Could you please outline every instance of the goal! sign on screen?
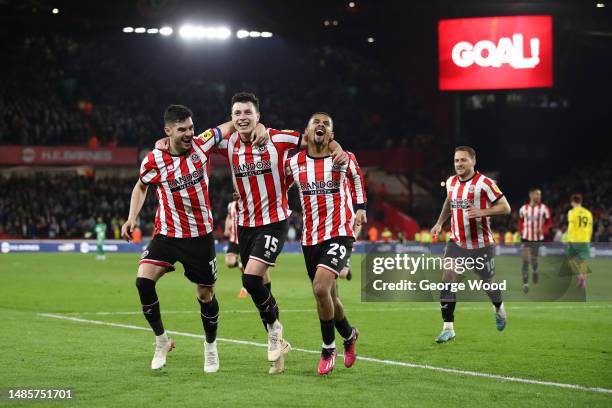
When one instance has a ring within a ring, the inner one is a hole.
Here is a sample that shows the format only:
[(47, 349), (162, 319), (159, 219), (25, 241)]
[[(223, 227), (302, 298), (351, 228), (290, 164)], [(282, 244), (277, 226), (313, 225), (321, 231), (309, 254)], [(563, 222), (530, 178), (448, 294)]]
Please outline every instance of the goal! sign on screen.
[(514, 16), (512, 17), (491, 17), (441, 20), (438, 25), (439, 65), (439, 90), (473, 90), (553, 87), (552, 60), (552, 16)]

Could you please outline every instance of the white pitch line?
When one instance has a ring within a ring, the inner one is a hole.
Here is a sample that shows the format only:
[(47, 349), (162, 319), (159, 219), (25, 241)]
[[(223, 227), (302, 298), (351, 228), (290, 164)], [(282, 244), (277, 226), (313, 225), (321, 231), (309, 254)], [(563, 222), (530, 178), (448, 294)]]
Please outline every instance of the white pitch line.
[[(425, 364), (420, 364), (376, 358), (357, 356), (358, 360), (381, 364), (421, 369), (489, 379), (528, 384), (546, 386), (607, 394), (612, 394), (612, 389), (597, 387), (588, 387), (575, 384), (560, 383), (548, 381), (530, 379), (464, 370), (434, 366)], [(44, 317), (98, 325), (123, 328), (135, 330), (150, 331), (150, 328), (126, 324), (84, 319), (57, 314), (45, 313), (40, 313), (39, 316)], [(218, 337), (217, 340), (228, 343), (253, 346), (265, 348), (267, 344), (259, 343), (251, 341), (223, 338)], [(178, 336), (203, 339), (204, 335), (168, 330), (167, 333)], [(295, 351), (312, 354), (319, 354), (319, 351), (297, 348), (292, 348)]]
[[(506, 310), (532, 310), (536, 309), (545, 310), (569, 309), (573, 310), (580, 309), (603, 309), (612, 308), (612, 305), (575, 305), (547, 306), (543, 305), (527, 306), (506, 306)], [(388, 308), (365, 308), (359, 309), (347, 308), (343, 309), (347, 312), (361, 313), (362, 312), (405, 312), (429, 310), (439, 310), (439, 306), (424, 307)], [(141, 315), (142, 311), (99, 311), (97, 312), (70, 312), (62, 313), (62, 315), (98, 315), (102, 316), (123, 315)], [(281, 313), (316, 313), (315, 307), (308, 309), (281, 309)], [(255, 313), (255, 309), (247, 309), (227, 310), (221, 309), (221, 313)], [(183, 311), (163, 311), (163, 314), (188, 314), (199, 313), (198, 309)], [(461, 305), (460, 310), (486, 310), (488, 306), (465, 306)]]

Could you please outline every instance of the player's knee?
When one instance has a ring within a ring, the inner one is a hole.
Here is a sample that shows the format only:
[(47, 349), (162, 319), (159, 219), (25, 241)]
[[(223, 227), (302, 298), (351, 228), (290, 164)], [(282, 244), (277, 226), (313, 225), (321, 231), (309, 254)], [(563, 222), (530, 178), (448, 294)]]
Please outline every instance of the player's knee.
[(243, 286), (249, 293), (253, 293), (258, 287), (263, 285), (263, 280), (261, 276), (253, 275), (244, 273), (242, 276), (242, 280)]
[(232, 254), (226, 254), (225, 259), (225, 264), (228, 268), (232, 268), (236, 267), (238, 263), (237, 262), (236, 255)]
[(207, 286), (198, 284), (197, 287), (197, 294), (198, 298), (201, 302), (206, 303), (212, 301), (212, 299), (214, 295), (214, 287), (210, 286)]
[(313, 292), (315, 296), (317, 299), (321, 299), (329, 297), (331, 293), (331, 288), (327, 282), (320, 280), (315, 279), (313, 283)]

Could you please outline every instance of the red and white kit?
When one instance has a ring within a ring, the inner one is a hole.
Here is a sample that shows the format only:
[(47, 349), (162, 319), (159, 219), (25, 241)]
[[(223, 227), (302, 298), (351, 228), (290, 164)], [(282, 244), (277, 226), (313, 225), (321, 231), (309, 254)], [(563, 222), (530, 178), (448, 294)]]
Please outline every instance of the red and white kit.
[(229, 242), (238, 243), (237, 226), (237, 201), (231, 201), (228, 205), (227, 209), (228, 213), (232, 219), (231, 225), (230, 226), (228, 240)]
[(460, 181), (458, 176), (452, 176), (446, 180), (447, 196), (451, 209), (451, 238), (458, 246), (468, 249), (474, 249), (494, 245), (494, 241), (489, 217), (468, 218), (467, 209), (470, 204), (479, 209), (485, 209), (491, 207), (503, 194), (493, 180), (477, 172), (470, 180)]
[(237, 224), (244, 227), (255, 227), (269, 224), (285, 220), (289, 215), (287, 196), (288, 187), (285, 178), (284, 164), (289, 150), (300, 146), (301, 134), (296, 131), (268, 129), (270, 138), (266, 145), (259, 147), (255, 147), (251, 144), (242, 142), (237, 132), (222, 140), (217, 150), (229, 160), (234, 187), (239, 196), (237, 209), (238, 211)]
[(352, 179), (355, 187), (357, 206), (365, 206), (366, 198), (360, 169), (353, 154), (349, 154), (349, 162), (341, 166), (334, 165), (332, 157), (316, 158), (310, 157), (305, 150), (287, 160), (287, 167), (298, 189), (303, 211), (303, 224), (302, 245), (309, 246), (339, 236), (354, 237), (352, 227), (354, 219), (353, 201), (348, 179)]
[[(547, 226), (548, 222), (551, 218), (550, 212), (547, 206), (541, 203), (532, 207), (530, 204), (525, 204), (519, 209), (520, 226), (521, 236), (523, 240), (532, 241), (544, 241), (544, 230)], [(536, 231), (540, 231), (538, 235), (536, 235)]]
[(197, 138), (193, 138), (190, 150), (184, 154), (178, 156), (174, 156), (167, 152), (156, 149), (148, 153), (141, 163), (140, 174), (140, 179), (143, 183), (155, 185), (158, 202), (158, 208), (156, 213), (154, 235), (159, 234), (174, 238), (191, 238), (205, 235), (213, 231), (213, 220), (208, 192), (208, 185), (209, 157), (215, 146), (222, 140), (222, 134), (218, 128), (208, 130)]

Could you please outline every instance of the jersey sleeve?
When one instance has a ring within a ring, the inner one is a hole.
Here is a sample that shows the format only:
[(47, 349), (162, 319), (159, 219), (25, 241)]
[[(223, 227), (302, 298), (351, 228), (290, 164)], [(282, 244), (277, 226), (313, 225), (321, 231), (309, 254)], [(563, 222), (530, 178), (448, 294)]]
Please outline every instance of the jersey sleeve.
[(485, 193), (489, 202), (494, 204), (498, 200), (504, 195), (495, 182), (489, 178), (485, 178), (483, 184), (483, 190)]
[(347, 152), (349, 159), (347, 170), (347, 177), (351, 189), (351, 193), (353, 201), (357, 204), (356, 209), (365, 209), (367, 200), (365, 189), (364, 181), (362, 172), (356, 159), (353, 153)]
[(194, 139), (195, 144), (201, 149), (204, 154), (208, 156), (215, 151), (217, 151), (220, 149), (216, 149), (224, 139), (224, 136), (221, 131), (218, 127), (214, 128), (211, 128), (200, 134), (196, 137)]
[(299, 148), (301, 143), (302, 136), (300, 132), (295, 131), (291, 130), (278, 130), (270, 128), (268, 130), (270, 137), (271, 142), (275, 145), (280, 152), (284, 152), (294, 148)]
[(158, 184), (160, 181), (160, 174), (153, 152), (149, 152), (145, 157), (141, 163), (139, 177), (142, 183), (147, 184)]

